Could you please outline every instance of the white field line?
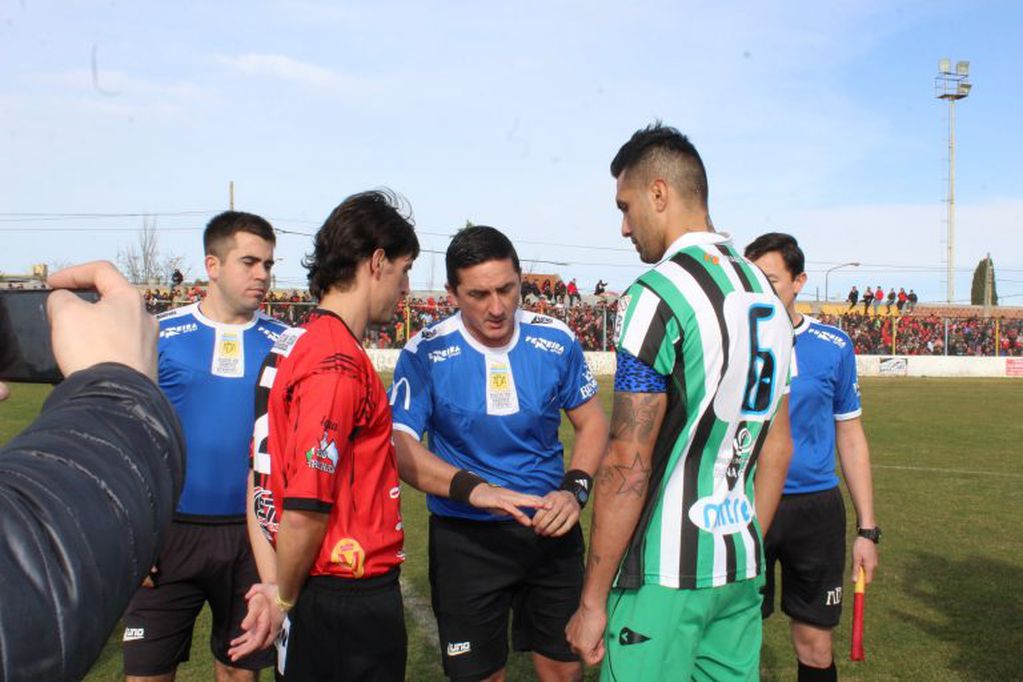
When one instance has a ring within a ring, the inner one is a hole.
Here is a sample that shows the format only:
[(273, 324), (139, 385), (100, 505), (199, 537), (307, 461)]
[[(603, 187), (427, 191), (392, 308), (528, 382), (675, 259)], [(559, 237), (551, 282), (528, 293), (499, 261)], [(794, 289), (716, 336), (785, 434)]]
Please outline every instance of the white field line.
[(407, 614), (409, 613), (419, 629), (426, 634), (427, 638), (434, 644), (439, 644), (439, 635), (434, 615), (430, 604), (416, 592), (410, 581), (401, 576), (400, 583), (402, 595)]
[(972, 470), (954, 469), (912, 466), (892, 465), (872, 464), (872, 468), (881, 469), (887, 469), (913, 471), (919, 471), (943, 473), (955, 474), (989, 476), (1019, 478), (1023, 478), (1023, 473), (1003, 472), (998, 472), (979, 470)]

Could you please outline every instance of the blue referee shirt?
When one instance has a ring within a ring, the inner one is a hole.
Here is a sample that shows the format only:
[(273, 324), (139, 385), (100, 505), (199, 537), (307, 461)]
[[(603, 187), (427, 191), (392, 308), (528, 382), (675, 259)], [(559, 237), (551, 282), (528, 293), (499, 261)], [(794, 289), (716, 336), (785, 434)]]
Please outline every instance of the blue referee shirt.
[[(430, 451), (454, 466), (473, 471), (490, 482), (526, 494), (542, 496), (559, 487), (564, 473), (564, 449), (558, 437), (562, 409), (571, 410), (594, 398), (598, 389), (574, 334), (562, 322), (546, 316), (518, 310), (514, 334), (507, 347), (491, 348), (478, 343), (464, 326), (460, 312), (423, 330), (409, 341), (398, 358), (390, 394), (395, 429), (405, 431), (418, 439), (428, 431)], [(505, 518), (444, 498), (428, 496), (428, 509), (439, 515), (478, 520), (494, 520)]]
[(789, 407), (794, 451), (784, 489), (784, 494), (816, 492), (836, 487), (839, 482), (835, 468), (835, 422), (855, 418), (861, 415), (860, 391), (857, 380), (854, 350), (850, 338), (838, 328), (824, 324), (806, 315), (796, 328), (791, 367), (792, 382)]
[(176, 410), (186, 438), (187, 452), (185, 483), (176, 511), (182, 515), (244, 518), (246, 508), (246, 486), (249, 467), (249, 447), (253, 432), (255, 385), (262, 362), (279, 335), (287, 326), (259, 312), (249, 323), (238, 325), (218, 323), (204, 316), (195, 303), (159, 315), (158, 365), (160, 386)]

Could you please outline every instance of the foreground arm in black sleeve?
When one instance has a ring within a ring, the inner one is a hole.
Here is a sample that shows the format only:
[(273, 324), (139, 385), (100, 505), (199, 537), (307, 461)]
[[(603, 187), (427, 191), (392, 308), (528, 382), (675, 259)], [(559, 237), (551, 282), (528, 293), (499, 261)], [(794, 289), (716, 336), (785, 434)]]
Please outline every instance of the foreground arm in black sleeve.
[(184, 442), (174, 412), (153, 381), (133, 369), (110, 363), (77, 372), (53, 391), (38, 419), (0, 451), (0, 676), (4, 679), (81, 679), (95, 660), (130, 599), (157, 556), (184, 478)]
[[(50, 680), (81, 679), (96, 659), (122, 612), (157, 555), (183, 482), (184, 442), (173, 410), (156, 386), (156, 322), (146, 311), (141, 296), (109, 262), (92, 262), (54, 273), (48, 281), (54, 288), (94, 288), (101, 299), (90, 304), (66, 291), (53, 291), (47, 301), (55, 357), (67, 380), (52, 392), (39, 418), (0, 450), (0, 680)], [(0, 384), (0, 399), (8, 390)]]

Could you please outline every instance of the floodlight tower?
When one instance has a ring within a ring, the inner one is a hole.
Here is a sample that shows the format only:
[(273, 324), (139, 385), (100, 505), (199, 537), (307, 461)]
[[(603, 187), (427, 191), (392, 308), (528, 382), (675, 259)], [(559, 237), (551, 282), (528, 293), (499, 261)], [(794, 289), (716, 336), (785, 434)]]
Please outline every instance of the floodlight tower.
[(969, 61), (958, 61), (953, 72), (950, 58), (939, 59), (939, 72), (935, 79), (935, 98), (947, 100), (949, 107), (949, 126), (948, 157), (949, 164), (947, 202), (947, 303), (953, 303), (955, 293), (954, 276), (955, 167), (955, 104), (957, 100), (964, 99), (969, 95), (972, 85), (968, 80), (969, 72)]

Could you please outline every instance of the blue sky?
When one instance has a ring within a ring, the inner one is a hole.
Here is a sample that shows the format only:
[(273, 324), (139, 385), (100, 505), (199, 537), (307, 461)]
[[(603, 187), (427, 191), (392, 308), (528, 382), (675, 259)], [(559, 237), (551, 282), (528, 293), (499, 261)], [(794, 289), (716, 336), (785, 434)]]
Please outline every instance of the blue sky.
[[(193, 277), (201, 274), (201, 226), (228, 203), (228, 181), (236, 182), (236, 208), (262, 214), (283, 230), (312, 233), (344, 195), (385, 184), (406, 196), (413, 209), (424, 248), (443, 252), (450, 233), (467, 220), (498, 226), (514, 239), (524, 260), (527, 268), (575, 276), (586, 289), (601, 277), (620, 290), (643, 269), (620, 236), (608, 162), (631, 133), (657, 117), (689, 134), (709, 167), (712, 218), (742, 246), (766, 230), (792, 231), (801, 241), (809, 259), (808, 297), (824, 292), (824, 269), (851, 260), (865, 265), (832, 273), (829, 290), (844, 294), (852, 283), (913, 287), (927, 299), (943, 299), (947, 107), (932, 96), (938, 58), (970, 59), (973, 94), (957, 108), (957, 298), (968, 298), (971, 269), (991, 251), (1005, 303), (1023, 304), (1023, 137), (1014, 126), (1023, 118), (1023, 90), (1018, 85), (1023, 5), (1009, 2), (655, 2), (617, 3), (339, 2), (105, 3), (20, 1), (0, 4), (0, 271), (25, 271), (31, 263), (111, 258), (134, 239), (139, 216), (73, 217), (58, 214), (155, 214), (163, 251), (186, 257)], [(278, 247), (280, 285), (301, 285), (309, 237), (282, 233)], [(414, 286), (442, 286), (442, 257), (426, 253), (413, 269)]]

